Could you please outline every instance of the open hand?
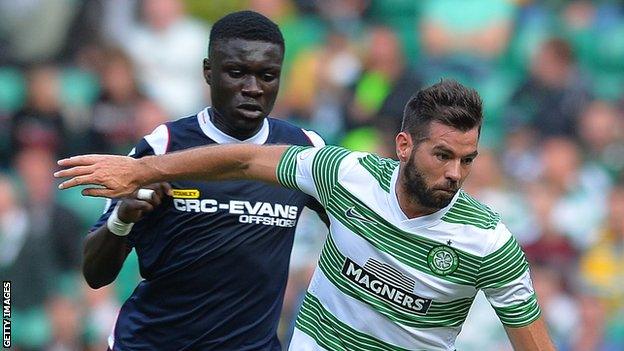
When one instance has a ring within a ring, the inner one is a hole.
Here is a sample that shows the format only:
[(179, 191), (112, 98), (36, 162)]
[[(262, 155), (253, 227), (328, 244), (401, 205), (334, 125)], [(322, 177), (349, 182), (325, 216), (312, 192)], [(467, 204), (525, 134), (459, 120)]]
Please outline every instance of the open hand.
[(126, 156), (104, 155), (82, 155), (59, 160), (58, 164), (66, 169), (54, 173), (54, 177), (59, 178), (70, 178), (59, 185), (59, 189), (67, 189), (81, 185), (96, 185), (99, 187), (88, 187), (82, 190), (82, 195), (89, 196), (114, 198), (127, 197), (134, 193), (141, 185), (141, 168), (139, 160)]

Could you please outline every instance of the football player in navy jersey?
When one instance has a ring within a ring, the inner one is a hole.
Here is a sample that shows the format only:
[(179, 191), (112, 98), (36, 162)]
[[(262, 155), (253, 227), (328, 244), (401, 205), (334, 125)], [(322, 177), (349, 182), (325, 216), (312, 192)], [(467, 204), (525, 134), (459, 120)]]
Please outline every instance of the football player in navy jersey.
[[(110, 201), (105, 212), (86, 238), (83, 271), (89, 286), (98, 288), (114, 281), (131, 249), (137, 252), (142, 280), (122, 307), (109, 342), (110, 350), (281, 350), (276, 332), (285, 289), (295, 226), (304, 206), (317, 210), (326, 219), (321, 207), (313, 198), (300, 192), (253, 181), (227, 181), (211, 182), (178, 181), (168, 184), (162, 183), (149, 186), (152, 191), (140, 190), (133, 197)], [(212, 105), (195, 115), (161, 125), (137, 144), (130, 155), (137, 158), (206, 145), (231, 143), (323, 145), (323, 140), (316, 134), (268, 117), (277, 96), (284, 53), (284, 42), (279, 27), (265, 17), (250, 10), (226, 15), (214, 24), (210, 34), (209, 53), (203, 64), (205, 80), (211, 87)]]

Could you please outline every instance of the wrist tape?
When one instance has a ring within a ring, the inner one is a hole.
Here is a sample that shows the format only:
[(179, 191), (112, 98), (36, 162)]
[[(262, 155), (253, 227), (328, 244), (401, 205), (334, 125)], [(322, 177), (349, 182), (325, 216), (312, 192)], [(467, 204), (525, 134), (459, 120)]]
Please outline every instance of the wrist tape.
[(120, 220), (118, 216), (118, 209), (120, 205), (118, 201), (113, 211), (109, 217), (107, 221), (107, 227), (110, 232), (118, 236), (127, 236), (130, 232), (134, 224), (135, 223), (126, 223)]

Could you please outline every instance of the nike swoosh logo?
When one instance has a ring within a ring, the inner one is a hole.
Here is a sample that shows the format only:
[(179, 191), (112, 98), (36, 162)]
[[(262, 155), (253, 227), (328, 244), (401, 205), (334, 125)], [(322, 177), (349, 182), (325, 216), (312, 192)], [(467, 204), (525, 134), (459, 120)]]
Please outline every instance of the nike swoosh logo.
[(354, 207), (350, 207), (345, 213), (345, 215), (349, 218), (356, 219), (361, 221), (370, 223), (374, 223), (373, 221), (365, 217), (359, 213), (355, 211)]

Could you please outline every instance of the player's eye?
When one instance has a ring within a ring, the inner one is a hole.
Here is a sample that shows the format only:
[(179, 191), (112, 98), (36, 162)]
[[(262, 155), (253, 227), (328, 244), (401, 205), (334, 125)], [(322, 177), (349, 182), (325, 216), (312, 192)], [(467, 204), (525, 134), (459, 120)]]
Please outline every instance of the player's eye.
[(233, 78), (241, 78), (243, 75), (243, 71), (239, 69), (231, 69), (227, 71), (228, 75)]
[(445, 153), (436, 153), (435, 156), (439, 161), (446, 161), (450, 160), (451, 156)]
[(473, 163), (474, 159), (473, 157), (468, 157), (470, 158), (466, 158), (462, 159), (462, 163), (465, 165), (469, 165)]
[(272, 73), (265, 73), (263, 74), (262, 75), (262, 79), (267, 82), (270, 82), (276, 79), (277, 77), (277, 75)]

